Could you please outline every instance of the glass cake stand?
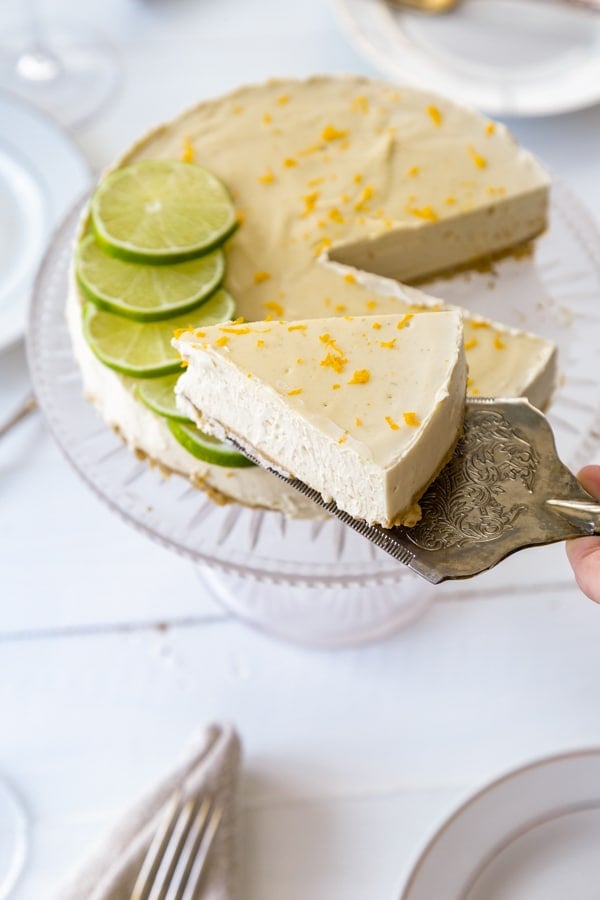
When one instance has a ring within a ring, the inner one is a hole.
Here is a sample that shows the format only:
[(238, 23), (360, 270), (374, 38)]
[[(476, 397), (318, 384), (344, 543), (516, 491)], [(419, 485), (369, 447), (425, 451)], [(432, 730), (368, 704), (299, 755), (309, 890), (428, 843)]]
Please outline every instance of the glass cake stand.
[[(124, 519), (149, 536), (198, 564), (198, 576), (216, 599), (242, 619), (278, 637), (311, 646), (334, 646), (379, 639), (408, 624), (429, 608), (435, 589), (335, 519), (297, 521), (274, 512), (245, 508), (235, 504), (220, 507), (178, 475), (167, 478), (134, 457), (83, 396), (81, 377), (72, 353), (64, 312), (71, 247), (80, 211), (75, 209), (57, 232), (39, 271), (30, 310), (28, 354), (35, 391), (53, 434), (71, 463), (93, 491)], [(428, 285), (428, 292), (462, 304), (499, 321), (546, 336), (558, 343), (560, 378), (548, 414), (562, 459), (574, 471), (591, 458), (600, 422), (600, 393), (596, 377), (600, 339), (600, 236), (593, 220), (562, 184), (553, 185), (549, 231), (538, 241), (535, 258), (509, 259), (498, 264), (494, 273), (470, 273)]]

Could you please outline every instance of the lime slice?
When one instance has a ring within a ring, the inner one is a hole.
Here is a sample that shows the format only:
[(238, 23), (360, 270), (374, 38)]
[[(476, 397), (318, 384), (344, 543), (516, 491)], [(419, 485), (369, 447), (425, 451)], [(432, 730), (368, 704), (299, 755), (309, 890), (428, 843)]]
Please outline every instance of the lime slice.
[(91, 302), (87, 302), (83, 309), (83, 330), (86, 341), (96, 356), (107, 366), (125, 375), (142, 378), (157, 377), (181, 371), (181, 363), (178, 353), (171, 345), (174, 331), (181, 328), (190, 329), (211, 325), (230, 320), (233, 316), (235, 307), (232, 297), (225, 291), (220, 289), (198, 309), (190, 313), (154, 323), (141, 323), (99, 309)]
[(172, 419), (167, 419), (168, 427), (178, 442), (193, 456), (208, 463), (229, 468), (240, 468), (255, 466), (250, 460), (227, 443), (205, 434), (194, 425), (183, 424)]
[(75, 269), (78, 282), (84, 294), (99, 307), (138, 321), (155, 321), (181, 314), (198, 306), (214, 292), (223, 279), (225, 268), (224, 253), (218, 249), (197, 259), (172, 265), (156, 266), (130, 263), (107, 255), (98, 245), (92, 235), (87, 235), (78, 246), (75, 258)]
[(161, 160), (145, 160), (117, 169), (103, 179), (92, 197), (91, 206), (92, 225), (98, 242), (109, 254), (134, 262), (147, 262), (153, 264), (180, 262), (200, 256), (225, 240), (236, 227), (235, 211), (227, 189), (211, 172), (195, 164), (165, 159)]
[(176, 405), (174, 388), (180, 376), (180, 372), (178, 373), (156, 378), (145, 379), (136, 386), (136, 395), (150, 410), (161, 416), (191, 425), (191, 420), (180, 412)]

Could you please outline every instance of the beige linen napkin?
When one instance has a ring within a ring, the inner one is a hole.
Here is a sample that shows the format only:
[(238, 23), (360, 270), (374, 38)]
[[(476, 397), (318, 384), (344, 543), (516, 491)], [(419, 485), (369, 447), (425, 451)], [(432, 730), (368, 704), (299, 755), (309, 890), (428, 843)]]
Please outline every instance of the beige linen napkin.
[(210, 853), (200, 892), (202, 900), (232, 900), (235, 892), (234, 854), (233, 850), (237, 780), (240, 758), (240, 741), (230, 725), (211, 725), (195, 744), (191, 755), (158, 786), (135, 805), (110, 835), (90, 855), (81, 867), (55, 895), (55, 900), (129, 900), (140, 866), (166, 806), (175, 791), (180, 788), (183, 800), (208, 794), (220, 801), (224, 808), (223, 818)]

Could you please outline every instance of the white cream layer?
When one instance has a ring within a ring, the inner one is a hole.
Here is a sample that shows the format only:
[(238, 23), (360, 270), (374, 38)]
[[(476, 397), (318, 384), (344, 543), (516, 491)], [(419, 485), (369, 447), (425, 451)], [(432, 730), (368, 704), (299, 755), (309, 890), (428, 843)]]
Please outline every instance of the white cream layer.
[(191, 404), (198, 426), (218, 436), (231, 435), (260, 456), (308, 484), (353, 517), (388, 526), (415, 521), (414, 505), (451, 453), (463, 422), (466, 376), (461, 317), (457, 310), (400, 316), (330, 318), (291, 323), (257, 323), (253, 325), (217, 326), (187, 333), (174, 343), (189, 366), (176, 387), (182, 410), (189, 414)]

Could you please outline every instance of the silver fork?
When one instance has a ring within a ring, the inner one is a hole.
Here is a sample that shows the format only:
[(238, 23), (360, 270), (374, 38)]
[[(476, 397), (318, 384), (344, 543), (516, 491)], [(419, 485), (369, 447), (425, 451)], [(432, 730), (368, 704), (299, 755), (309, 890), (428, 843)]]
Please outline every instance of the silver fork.
[(210, 797), (203, 798), (201, 802), (191, 799), (182, 803), (181, 794), (177, 793), (169, 805), (146, 854), (129, 900), (195, 900), (202, 875), (205, 870), (211, 846), (218, 830), (223, 814), (223, 807), (213, 802)]

